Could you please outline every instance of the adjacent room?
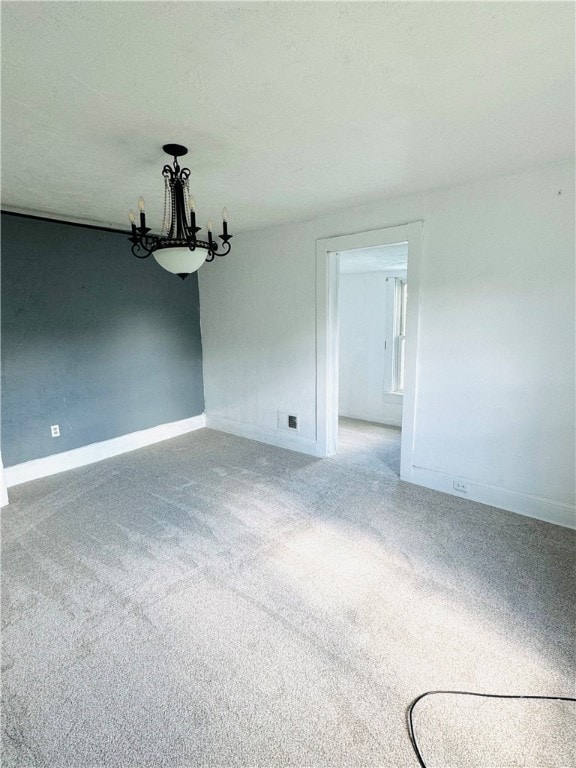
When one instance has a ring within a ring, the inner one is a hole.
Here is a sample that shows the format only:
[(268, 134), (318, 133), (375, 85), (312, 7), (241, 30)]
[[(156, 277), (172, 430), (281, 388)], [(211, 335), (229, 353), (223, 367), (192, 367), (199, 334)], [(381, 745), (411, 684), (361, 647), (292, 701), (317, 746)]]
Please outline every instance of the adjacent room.
[(338, 390), (338, 450), (343, 451), (346, 444), (355, 450), (371, 444), (373, 458), (399, 477), (401, 448), (400, 431), (402, 424), (408, 284), (407, 279), (408, 243), (399, 243), (391, 245), (345, 251), (334, 254), (338, 260), (337, 314), (338, 324), (338, 365), (336, 369), (338, 380), (334, 383)]
[(2, 765), (8, 768), (301, 768), (565, 768), (576, 765), (575, 254), (575, 5), (568, 2), (9, 2), (2, 3), (1, 430)]

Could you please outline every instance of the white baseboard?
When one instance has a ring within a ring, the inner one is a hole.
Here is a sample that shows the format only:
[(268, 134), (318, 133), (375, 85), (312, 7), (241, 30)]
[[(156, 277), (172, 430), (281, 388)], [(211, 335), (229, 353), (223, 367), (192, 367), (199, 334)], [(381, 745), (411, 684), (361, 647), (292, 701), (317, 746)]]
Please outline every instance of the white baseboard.
[[(202, 414), (197, 416), (157, 426), (61, 453), (4, 468), (2, 488), (9, 487), (86, 465), (190, 432), (205, 427), (264, 443), (314, 456), (318, 456), (318, 448), (315, 440), (279, 430), (266, 430), (257, 426), (213, 415)], [(409, 476), (402, 476), (403, 480), (446, 493), (566, 527), (576, 528), (576, 508), (571, 505), (511, 490), (488, 485), (462, 478), (468, 485), (468, 493), (460, 493), (453, 489), (454, 476), (423, 468), (412, 466)], [(0, 500), (0, 506), (5, 506), (8, 502), (5, 491)]]
[(75, 449), (41, 458), (4, 468), (5, 483), (8, 487), (76, 468), (140, 448), (202, 428), (206, 426), (206, 418), (204, 413), (197, 416), (157, 426), (88, 445)]
[[(544, 521), (571, 528), (576, 528), (576, 508), (572, 505), (503, 488), (493, 486), (423, 468), (413, 466), (409, 477), (402, 476), (403, 480), (446, 493)], [(454, 490), (453, 483), (455, 479), (465, 481), (468, 486), (468, 493), (462, 493)]]
[(8, 497), (7, 486), (3, 464), (1, 454), (0, 456), (0, 507), (6, 506), (9, 502)]
[(317, 444), (315, 440), (302, 437), (297, 432), (291, 433), (286, 430), (267, 430), (258, 426), (214, 415), (206, 414), (206, 424), (208, 428), (256, 441), (307, 454), (317, 456)]

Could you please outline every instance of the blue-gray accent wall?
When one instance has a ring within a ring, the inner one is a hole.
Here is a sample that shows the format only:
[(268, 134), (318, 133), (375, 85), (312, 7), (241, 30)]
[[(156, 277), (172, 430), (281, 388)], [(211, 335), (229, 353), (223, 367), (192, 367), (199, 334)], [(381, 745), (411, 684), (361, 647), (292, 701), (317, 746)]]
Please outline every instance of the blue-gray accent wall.
[[(126, 236), (117, 233), (4, 214), (1, 218), (2, 269), (1, 295), (2, 337), (2, 403), (1, 448), (5, 467), (162, 424), (198, 415), (204, 411), (202, 360), (197, 274), (192, 275), (184, 281), (162, 269), (153, 259), (139, 260), (132, 256)], [(52, 439), (50, 426), (59, 423), (61, 436)]]

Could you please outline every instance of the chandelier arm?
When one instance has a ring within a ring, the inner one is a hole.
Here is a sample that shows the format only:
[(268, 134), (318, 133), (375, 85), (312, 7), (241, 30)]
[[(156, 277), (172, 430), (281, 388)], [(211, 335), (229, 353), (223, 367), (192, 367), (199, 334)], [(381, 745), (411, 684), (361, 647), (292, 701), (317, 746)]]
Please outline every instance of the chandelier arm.
[[(160, 238), (154, 236), (150, 236), (146, 234), (137, 234), (136, 239), (132, 237), (128, 239), (133, 243), (131, 250), (133, 255), (138, 258), (143, 259), (148, 258), (158, 246)], [(140, 252), (144, 250), (144, 254)]]
[(231, 248), (231, 244), (229, 240), (224, 243), (223, 244), (223, 249), (221, 253), (219, 250), (216, 253), (217, 256), (222, 257), (226, 255), (230, 252)]
[[(149, 250), (141, 241), (132, 245), (131, 251), (133, 255), (137, 258), (142, 259), (148, 258), (152, 254), (152, 250)], [(139, 253), (142, 249), (146, 252), (142, 254)]]
[[(211, 245), (208, 241), (206, 241), (195, 238), (190, 237), (188, 241), (188, 246), (191, 250), (195, 250), (197, 248), (203, 249), (211, 253), (215, 253), (218, 249), (218, 244), (213, 241)], [(189, 246), (192, 241), (194, 243), (194, 247)]]

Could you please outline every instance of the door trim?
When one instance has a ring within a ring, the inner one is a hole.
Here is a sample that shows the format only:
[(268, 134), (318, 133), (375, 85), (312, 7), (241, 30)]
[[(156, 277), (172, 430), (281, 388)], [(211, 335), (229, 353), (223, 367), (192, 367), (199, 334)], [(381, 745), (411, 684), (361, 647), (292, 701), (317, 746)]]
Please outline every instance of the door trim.
[(406, 325), (405, 386), (403, 400), (403, 415), (401, 449), (401, 478), (410, 481), (412, 477), (417, 389), (418, 342), (420, 325), (420, 304), (423, 221), (418, 221), (401, 225), (336, 237), (319, 239), (316, 243), (316, 429), (317, 455), (327, 457), (336, 454), (338, 430), (338, 252), (349, 250), (408, 242), (408, 274), (409, 296)]

